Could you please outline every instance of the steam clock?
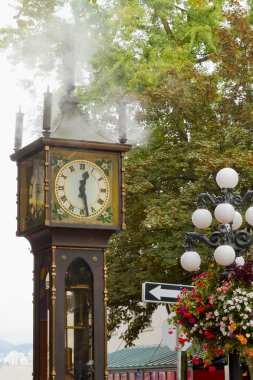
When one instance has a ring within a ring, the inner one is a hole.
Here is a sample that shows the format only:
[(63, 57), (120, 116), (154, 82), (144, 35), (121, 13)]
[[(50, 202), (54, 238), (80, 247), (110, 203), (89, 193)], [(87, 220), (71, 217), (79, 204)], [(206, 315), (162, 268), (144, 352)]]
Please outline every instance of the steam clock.
[(18, 186), (17, 201), (18, 209), (17, 224), (17, 235), (26, 237), (31, 245), (34, 261), (34, 359), (33, 380), (98, 380), (107, 379), (106, 360), (106, 307), (107, 301), (105, 249), (111, 234), (124, 228), (124, 177), (123, 156), (130, 148), (122, 138), (119, 143), (111, 142), (94, 130), (78, 111), (76, 98), (68, 94), (63, 102), (61, 118), (55, 130), (50, 133), (50, 93), (45, 93), (43, 131), (43, 137), (20, 149), (20, 142), (16, 143), (15, 152), (10, 158), (17, 162), (18, 174)]

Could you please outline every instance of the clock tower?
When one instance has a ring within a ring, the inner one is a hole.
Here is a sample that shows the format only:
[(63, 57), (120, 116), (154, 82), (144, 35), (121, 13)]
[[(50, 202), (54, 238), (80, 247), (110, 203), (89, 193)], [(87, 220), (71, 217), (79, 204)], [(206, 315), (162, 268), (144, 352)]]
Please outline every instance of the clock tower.
[[(108, 378), (106, 366), (107, 349), (106, 324), (107, 291), (106, 282), (107, 275), (105, 249), (112, 234), (125, 228), (124, 183), (124, 173), (123, 156), (130, 148), (123, 139), (118, 143), (111, 142), (94, 129), (78, 110), (76, 97), (69, 95), (63, 99), (61, 107), (61, 118), (54, 131), (50, 132), (51, 108), (51, 94), (47, 91), (44, 103), (43, 136), (21, 149), (18, 135), (15, 142), (15, 152), (10, 158), (17, 163), (18, 175), (17, 179), (18, 183), (17, 202), (18, 209), (17, 224), (17, 235), (26, 237), (31, 245), (34, 261), (34, 327), (34, 341), (33, 380), (100, 380)], [(20, 131), (19, 121), (16, 127)]]

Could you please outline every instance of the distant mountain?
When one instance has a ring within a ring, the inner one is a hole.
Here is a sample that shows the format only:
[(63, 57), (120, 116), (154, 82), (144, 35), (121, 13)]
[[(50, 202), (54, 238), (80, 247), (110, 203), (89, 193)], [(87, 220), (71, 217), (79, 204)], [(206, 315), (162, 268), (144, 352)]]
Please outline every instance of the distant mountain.
[(0, 353), (1, 353), (5, 354), (14, 349), (15, 346), (12, 344), (4, 340), (0, 339)]
[(18, 345), (15, 345), (11, 343), (4, 340), (0, 339), (0, 354), (6, 354), (10, 351), (14, 350), (20, 352), (26, 353), (32, 349), (33, 345), (30, 343), (26, 343)]
[(22, 344), (14, 346), (14, 349), (19, 352), (27, 353), (28, 351), (32, 350), (33, 346), (31, 343), (26, 343)]

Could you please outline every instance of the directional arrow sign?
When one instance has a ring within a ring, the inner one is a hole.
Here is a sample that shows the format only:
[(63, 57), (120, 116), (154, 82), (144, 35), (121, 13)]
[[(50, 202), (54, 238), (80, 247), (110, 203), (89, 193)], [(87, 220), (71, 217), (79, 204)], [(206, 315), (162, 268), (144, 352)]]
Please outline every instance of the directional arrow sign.
[(145, 302), (171, 303), (175, 303), (177, 301), (177, 297), (182, 290), (184, 289), (188, 289), (190, 290), (194, 288), (193, 286), (175, 284), (157, 283), (149, 282), (147, 282), (142, 284), (142, 301)]

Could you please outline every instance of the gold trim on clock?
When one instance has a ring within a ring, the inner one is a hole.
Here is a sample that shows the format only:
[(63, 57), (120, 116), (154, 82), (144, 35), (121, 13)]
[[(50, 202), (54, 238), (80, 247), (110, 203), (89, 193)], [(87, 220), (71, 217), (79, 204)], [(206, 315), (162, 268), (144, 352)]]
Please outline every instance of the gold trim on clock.
[(60, 169), (55, 180), (55, 192), (56, 198), (61, 208), (68, 214), (76, 218), (87, 219), (99, 215), (106, 206), (108, 202), (110, 194), (110, 189), (107, 177), (103, 169), (94, 163), (86, 160), (80, 159), (71, 161), (63, 165)]

